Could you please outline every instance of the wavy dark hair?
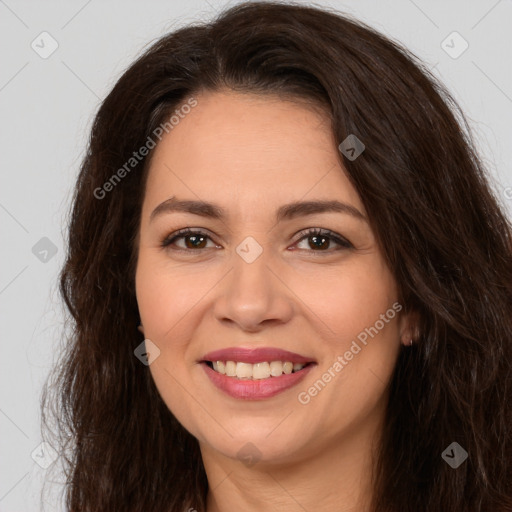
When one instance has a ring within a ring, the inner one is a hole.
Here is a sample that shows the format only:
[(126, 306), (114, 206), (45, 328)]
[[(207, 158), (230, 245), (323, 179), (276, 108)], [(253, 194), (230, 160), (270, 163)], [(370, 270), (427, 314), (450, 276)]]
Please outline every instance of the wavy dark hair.
[[(354, 133), (366, 146), (364, 153), (354, 161), (338, 156), (361, 198), (382, 251), (395, 278), (405, 310), (417, 313), (417, 338), (412, 347), (402, 347), (389, 387), (390, 395), (382, 441), (375, 463), (373, 512), (502, 512), (512, 510), (512, 228), (478, 154), (469, 125), (457, 102), (417, 56), (365, 24), (328, 8), (273, 2), (235, 4), (210, 22), (200, 22), (178, 29), (156, 41), (123, 73), (98, 110), (74, 192), (67, 241), (67, 258), (59, 278), (60, 290), (69, 314), (61, 358), (44, 386), (42, 400), (44, 438), (61, 453), (66, 477), (66, 506), (73, 512), (123, 511), (182, 512), (188, 507), (204, 512), (208, 485), (197, 440), (181, 426), (160, 397), (148, 369), (133, 354), (143, 338), (138, 331), (139, 316), (134, 285), (140, 217), (150, 154), (99, 200), (97, 192), (174, 111), (194, 94), (225, 89), (304, 101), (323, 108), (329, 116), (335, 141)], [(454, 470), (440, 456), (453, 441), (469, 452), (467, 460)]]

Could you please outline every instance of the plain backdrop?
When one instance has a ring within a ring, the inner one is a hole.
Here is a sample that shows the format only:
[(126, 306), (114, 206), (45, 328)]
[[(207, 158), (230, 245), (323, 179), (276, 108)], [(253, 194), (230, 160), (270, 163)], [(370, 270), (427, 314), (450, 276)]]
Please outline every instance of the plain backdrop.
[[(2, 228), (2, 259), (0, 279), (0, 309), (2, 316), (2, 339), (0, 413), (0, 512), (64, 511), (59, 499), (61, 489), (56, 483), (54, 492), (41, 501), (42, 482), (46, 471), (37, 460), (51, 461), (51, 453), (41, 448), (40, 405), (42, 385), (59, 355), (64, 316), (56, 281), (65, 253), (63, 239), (72, 191), (95, 112), (122, 72), (148, 44), (167, 32), (196, 20), (209, 20), (224, 7), (240, 2), (215, 0), (123, 1), (119, 0), (39, 1), (0, 0), (0, 32), (2, 63), (0, 67), (1, 157), (0, 221)], [(467, 116), (495, 188), (508, 212), (512, 217), (512, 71), (511, 0), (394, 0), (334, 0), (316, 2), (355, 16), (406, 46), (424, 60), (455, 96)]]

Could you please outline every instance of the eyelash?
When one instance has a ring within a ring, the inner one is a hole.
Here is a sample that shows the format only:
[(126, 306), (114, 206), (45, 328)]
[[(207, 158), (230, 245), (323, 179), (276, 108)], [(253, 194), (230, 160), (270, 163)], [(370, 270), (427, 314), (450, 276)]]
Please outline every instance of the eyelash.
[[(354, 247), (349, 241), (329, 230), (318, 228), (310, 228), (297, 240), (296, 244), (307, 238), (315, 236), (320, 236), (325, 237), (333, 241), (342, 248), (336, 250), (350, 249)], [(185, 228), (169, 235), (161, 241), (161, 246), (163, 249), (170, 250), (170, 246), (177, 240), (189, 236), (196, 236), (211, 238), (208, 234), (202, 231), (189, 228)], [(178, 248), (172, 250), (184, 252), (189, 252), (193, 251), (198, 252), (206, 249), (188, 249)], [(334, 251), (328, 250), (306, 250), (307, 252), (320, 253), (331, 253)]]

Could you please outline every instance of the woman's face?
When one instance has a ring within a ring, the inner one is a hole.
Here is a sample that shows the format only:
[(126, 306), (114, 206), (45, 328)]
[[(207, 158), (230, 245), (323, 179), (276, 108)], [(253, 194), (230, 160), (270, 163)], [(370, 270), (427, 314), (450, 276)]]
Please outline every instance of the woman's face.
[[(161, 351), (148, 368), (164, 401), (183, 426), (199, 440), (203, 453), (272, 462), (296, 462), (337, 446), (356, 446), (380, 428), (386, 401), (386, 387), (392, 373), (406, 325), (397, 296), (397, 287), (378, 247), (359, 196), (346, 177), (327, 118), (300, 104), (269, 97), (225, 92), (196, 95), (197, 105), (165, 136), (154, 150), (143, 204), (136, 281), (136, 293), (145, 336)], [(164, 248), (161, 243), (187, 227), (202, 234), (180, 235)], [(321, 209), (316, 202), (336, 202), (336, 209)]]

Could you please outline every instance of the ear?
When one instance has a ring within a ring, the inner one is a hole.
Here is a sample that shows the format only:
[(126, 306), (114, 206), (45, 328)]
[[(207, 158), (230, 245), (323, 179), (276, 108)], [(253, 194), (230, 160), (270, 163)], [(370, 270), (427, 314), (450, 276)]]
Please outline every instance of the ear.
[(138, 326), (138, 330), (143, 334), (144, 334), (144, 330), (142, 324)]
[(419, 314), (415, 311), (411, 311), (404, 314), (400, 318), (399, 323), (400, 343), (406, 346), (410, 346), (414, 343), (418, 341), (419, 337)]

